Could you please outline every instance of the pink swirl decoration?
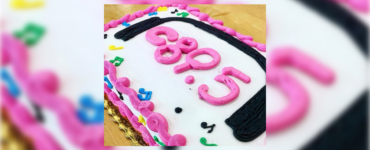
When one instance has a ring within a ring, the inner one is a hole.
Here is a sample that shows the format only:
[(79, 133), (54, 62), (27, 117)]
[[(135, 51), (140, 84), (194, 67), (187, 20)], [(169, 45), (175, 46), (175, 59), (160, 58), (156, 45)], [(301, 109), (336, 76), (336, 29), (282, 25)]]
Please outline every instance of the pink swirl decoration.
[(32, 139), (32, 143), (33, 143), (35, 149), (61, 150), (62, 149), (58, 143), (55, 140), (38, 122), (27, 109), (11, 96), (3, 85), (1, 85), (1, 91), (2, 91), (1, 95), (2, 103), (1, 102), (2, 107), (6, 109), (10, 117), (9, 117), (12, 123), (26, 136)]
[(183, 135), (179, 134), (174, 135), (172, 136), (168, 134), (168, 123), (167, 121), (161, 114), (157, 113), (152, 113), (147, 119), (146, 123), (147, 122), (149, 129), (155, 132), (158, 132), (160, 138), (166, 146), (185, 146), (186, 144), (186, 139)]
[[(127, 106), (127, 105), (122, 102), (121, 101), (118, 97), (115, 92), (114, 92), (108, 87), (106, 83), (104, 83), (104, 91), (107, 95), (109, 99), (113, 104), (114, 105), (119, 108), (119, 111), (122, 116), (127, 117), (135, 129), (141, 133), (144, 140), (147, 143), (151, 146), (158, 146), (158, 145), (151, 136), (151, 135), (147, 129), (142, 124), (138, 122), (138, 117), (134, 115), (131, 111)], [(128, 80), (124, 79), (122, 80), (126, 81)], [(127, 81), (125, 84), (127, 85)]]
[(108, 28), (113, 28), (117, 27), (118, 24), (120, 24), (124, 21), (129, 22), (137, 18), (142, 16), (142, 12), (144, 16), (145, 15), (151, 12), (157, 11), (158, 8), (163, 6), (168, 7), (178, 7), (179, 9), (186, 10), (191, 14), (198, 17), (202, 21), (206, 21), (216, 28), (238, 38), (239, 40), (252, 47), (254, 47), (258, 50), (264, 52), (266, 52), (266, 45), (261, 43), (255, 42), (251, 36), (241, 34), (235, 31), (235, 30), (228, 27), (222, 26), (224, 25), (223, 21), (219, 20), (215, 20), (212, 18), (208, 16), (210, 15), (203, 13), (201, 13), (199, 9), (189, 6), (186, 4), (162, 4), (164, 5), (151, 6), (144, 10), (145, 11), (140, 11), (136, 12), (132, 15), (128, 14), (118, 20), (113, 20), (108, 23), (104, 25), (104, 32), (108, 30), (110, 29)]
[(173, 42), (177, 41), (178, 37), (178, 35), (177, 31), (169, 27), (162, 26), (158, 26), (151, 29), (146, 32), (146, 37), (147, 41), (148, 41), (154, 45), (159, 46), (165, 45), (166, 44), (166, 40), (162, 38), (158, 37), (158, 35), (163, 34), (165, 34), (167, 37), (169, 41)]
[[(167, 121), (161, 114), (153, 112), (154, 108), (154, 104), (150, 101), (141, 101), (138, 99), (136, 91), (130, 88), (129, 87), (129, 79), (124, 77), (118, 78), (117, 80), (116, 75), (116, 69), (113, 64), (108, 61), (104, 61), (104, 67), (108, 70), (111, 83), (113, 84), (118, 91), (129, 96), (130, 101), (134, 108), (138, 111), (145, 117), (147, 118), (146, 122), (150, 130), (154, 131), (159, 133), (159, 136), (164, 143), (168, 146), (185, 146), (186, 144), (186, 139), (184, 135), (178, 134), (171, 136), (168, 132), (168, 123)], [(109, 89), (105, 83), (105, 88), (108, 92)], [(130, 120), (130, 122), (133, 121), (137, 121), (136, 117), (134, 117), (134, 120)], [(142, 131), (142, 134), (146, 134), (145, 132), (143, 133)], [(150, 140), (152, 139), (148, 139), (146, 140)]]
[[(85, 126), (77, 117), (73, 104), (67, 99), (61, 96), (57, 95), (57, 92), (59, 84), (57, 76), (53, 73), (49, 71), (41, 71), (31, 75), (27, 67), (28, 59), (26, 48), (24, 44), (13, 37), (3, 33), (2, 38), (3, 44), (1, 49), (2, 53), (6, 57), (7, 63), (11, 63), (15, 78), (16, 78), (22, 90), (29, 96), (31, 101), (42, 107), (53, 111), (58, 118), (64, 132), (72, 144), (84, 149), (111, 149), (108, 147), (104, 147), (104, 131), (102, 125)], [(39, 142), (46, 142), (44, 141), (36, 141)], [(36, 133), (35, 136), (39, 136)]]

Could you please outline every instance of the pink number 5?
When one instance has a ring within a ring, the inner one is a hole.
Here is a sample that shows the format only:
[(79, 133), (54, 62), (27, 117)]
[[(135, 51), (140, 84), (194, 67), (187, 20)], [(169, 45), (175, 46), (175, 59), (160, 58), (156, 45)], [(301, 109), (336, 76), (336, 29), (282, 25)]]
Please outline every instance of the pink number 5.
[(302, 118), (306, 113), (308, 109), (309, 105), (309, 96), (307, 92), (301, 84), (292, 76), (288, 73), (282, 70), (281, 67), (283, 65), (289, 65), (297, 68), (313, 77), (321, 82), (325, 84), (329, 84), (333, 82), (335, 77), (333, 71), (331, 70), (312, 58), (304, 54), (292, 47), (280, 47), (273, 51), (269, 58), (267, 66), (267, 72), (266, 77), (267, 83), (272, 84), (276, 86), (282, 90), (287, 96), (290, 102), (286, 108), (282, 111), (272, 115), (267, 116), (266, 123), (267, 132), (270, 133), (280, 130), (289, 126), (293, 124)]

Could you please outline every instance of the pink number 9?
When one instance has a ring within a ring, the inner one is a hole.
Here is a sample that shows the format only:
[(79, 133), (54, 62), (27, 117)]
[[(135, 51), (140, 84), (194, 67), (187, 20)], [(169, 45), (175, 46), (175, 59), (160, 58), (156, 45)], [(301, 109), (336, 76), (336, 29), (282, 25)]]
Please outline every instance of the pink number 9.
[[(183, 72), (187, 70), (193, 69), (198, 70), (207, 70), (213, 68), (218, 65), (221, 59), (221, 58), (218, 52), (210, 48), (203, 48), (195, 50), (187, 54), (186, 58), (186, 62), (182, 64), (175, 66), (174, 71), (177, 74)], [(193, 59), (195, 57), (202, 54), (207, 54), (212, 56), (213, 58), (214, 59), (210, 62), (206, 63), (202, 63), (197, 60)]]

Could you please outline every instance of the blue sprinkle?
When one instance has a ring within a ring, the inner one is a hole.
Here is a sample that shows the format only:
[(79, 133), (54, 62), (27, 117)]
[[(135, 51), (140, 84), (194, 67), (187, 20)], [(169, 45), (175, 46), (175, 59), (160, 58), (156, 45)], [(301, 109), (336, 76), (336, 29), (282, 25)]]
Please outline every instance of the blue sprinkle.
[[(102, 103), (94, 103), (94, 102), (91, 96), (87, 95), (85, 95), (80, 98), (80, 109), (77, 110), (77, 115), (78, 117), (83, 123), (88, 124), (99, 124), (104, 122), (104, 104)], [(88, 110), (91, 110), (93, 113), (92, 117), (88, 115)]]
[(153, 12), (148, 14), (149, 16), (156, 15), (157, 15), (157, 12)]
[(121, 24), (126, 27), (130, 26), (130, 23), (129, 25), (126, 21)]
[(104, 79), (105, 83), (106, 81), (108, 86), (111, 90), (113, 87), (113, 86), (107, 77), (105, 75)]
[(17, 97), (20, 95), (20, 92), (19, 88), (11, 77), (6, 69), (1, 69), (1, 78), (7, 85), (7, 87), (9, 91), (12, 96)]
[[(138, 93), (138, 98), (141, 100), (150, 100), (152, 95), (152, 91), (145, 91), (145, 89), (144, 88), (140, 88), (139, 91), (139, 93), (142, 93), (140, 94), (139, 95)], [(145, 95), (145, 98), (141, 97), (143, 96), (141, 94), (146, 94)]]

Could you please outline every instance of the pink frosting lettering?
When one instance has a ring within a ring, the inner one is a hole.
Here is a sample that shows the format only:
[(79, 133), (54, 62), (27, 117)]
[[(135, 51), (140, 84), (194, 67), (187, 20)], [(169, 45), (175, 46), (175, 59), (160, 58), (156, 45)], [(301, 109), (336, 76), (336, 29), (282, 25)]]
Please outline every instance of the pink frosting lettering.
[[(156, 50), (154, 55), (157, 62), (164, 64), (172, 64), (177, 62), (181, 59), (182, 53), (180, 49), (175, 45), (162, 45), (164, 46), (159, 46)], [(161, 55), (169, 51), (173, 53), (172, 56), (168, 57), (165, 57)]]
[(181, 38), (176, 42), (176, 46), (179, 47), (179, 48), (182, 52), (187, 54), (188, 53), (198, 48), (198, 44), (196, 40), (193, 38), (187, 37), (183, 37)]
[(292, 47), (282, 47), (273, 51), (267, 65), (268, 74), (266, 74), (266, 80), (268, 84), (275, 85), (285, 93), (290, 101), (287, 107), (283, 111), (267, 116), (266, 123), (266, 128), (268, 133), (272, 133), (278, 131), (291, 125), (295, 123), (301, 119), (306, 113), (309, 107), (309, 96), (307, 92), (303, 86), (292, 76), (288, 73), (280, 68), (283, 65), (290, 65), (297, 68), (310, 75), (321, 82), (321, 83), (328, 84), (333, 82), (335, 77), (333, 72), (328, 68), (324, 66), (312, 58), (300, 52)]
[(222, 69), (222, 74), (225, 75), (231, 75), (241, 80), (245, 83), (249, 83), (251, 80), (251, 78), (249, 76), (238, 70), (233, 67), (226, 67)]
[(212, 96), (207, 93), (208, 89), (209, 89), (207, 85), (203, 84), (198, 88), (199, 97), (204, 100), (213, 105), (223, 105), (228, 103), (232, 101), (238, 97), (240, 90), (238, 85), (230, 78), (224, 75), (219, 75), (214, 78), (218, 82), (226, 84), (230, 89), (232, 91), (227, 95), (220, 98), (217, 98)]
[[(221, 59), (221, 58), (218, 52), (210, 48), (202, 48), (193, 51), (187, 54), (186, 58), (186, 62), (182, 64), (175, 66), (174, 71), (177, 74), (185, 71), (190, 69), (199, 70), (208, 70), (213, 68), (218, 65)], [(210, 62), (206, 63), (202, 63), (197, 60), (193, 59), (195, 57), (202, 54), (207, 54), (212, 56), (213, 58), (214, 59)]]
[(165, 45), (166, 44), (166, 40), (162, 38), (158, 37), (158, 35), (163, 34), (165, 34), (167, 36), (168, 40), (172, 42), (177, 41), (178, 37), (178, 35), (177, 31), (171, 28), (163, 26), (159, 26), (151, 29), (146, 32), (146, 37), (147, 41), (148, 41), (153, 44), (157, 46)]

